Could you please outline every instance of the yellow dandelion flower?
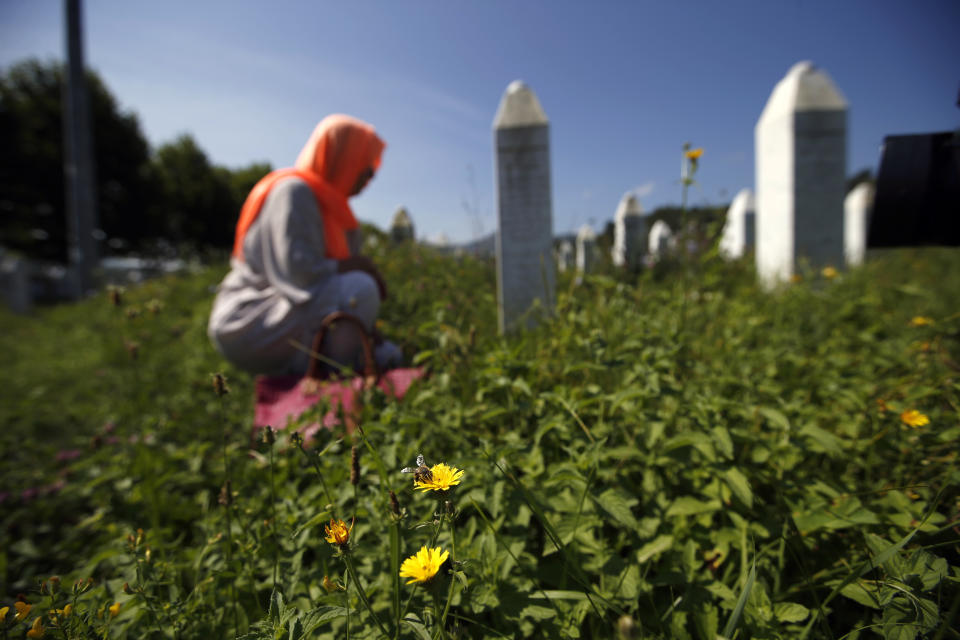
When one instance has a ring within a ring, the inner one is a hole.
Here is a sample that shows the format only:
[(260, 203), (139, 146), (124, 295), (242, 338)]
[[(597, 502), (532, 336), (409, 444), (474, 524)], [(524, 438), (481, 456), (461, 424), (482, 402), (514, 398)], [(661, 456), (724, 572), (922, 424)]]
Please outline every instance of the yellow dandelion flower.
[(325, 524), (326, 542), (339, 546), (346, 545), (349, 541), (350, 534), (356, 521), (352, 521), (349, 529), (343, 520), (336, 520), (331, 518), (329, 526)]
[(836, 278), (839, 274), (836, 268), (832, 266), (828, 266), (822, 269), (821, 274), (824, 278), (831, 279)]
[(0, 608), (0, 622), (4, 621), (6, 618), (9, 611), (9, 606), (5, 606), (5, 607)]
[(42, 619), (38, 617), (34, 621), (31, 629), (27, 631), (26, 636), (28, 638), (43, 638), (45, 634), (45, 629), (42, 624)]
[(439, 463), (430, 468), (430, 477), (423, 475), (416, 478), (414, 484), (414, 488), (424, 491), (445, 491), (456, 485), (460, 484), (464, 471), (449, 466), (444, 463)]
[(703, 148), (697, 148), (695, 149), (690, 149), (685, 152), (685, 157), (689, 159), (694, 159), (694, 160), (698, 159), (702, 156), (704, 151)]
[(32, 605), (21, 601), (17, 601), (14, 605), (16, 609), (15, 621), (19, 622), (26, 618), (29, 614), (32, 608)]
[(903, 412), (900, 415), (902, 422), (908, 426), (915, 428), (929, 424), (929, 417), (915, 409), (911, 409)]
[(914, 327), (929, 326), (934, 324), (934, 320), (931, 318), (923, 316), (915, 316), (909, 321), (910, 326)]
[(122, 604), (117, 602), (109, 607), (110, 618), (115, 618), (119, 614)]
[(404, 560), (399, 573), (399, 577), (411, 578), (406, 584), (430, 582), (450, 555), (448, 551), (442, 551), (439, 547), (429, 549), (424, 545), (416, 554)]

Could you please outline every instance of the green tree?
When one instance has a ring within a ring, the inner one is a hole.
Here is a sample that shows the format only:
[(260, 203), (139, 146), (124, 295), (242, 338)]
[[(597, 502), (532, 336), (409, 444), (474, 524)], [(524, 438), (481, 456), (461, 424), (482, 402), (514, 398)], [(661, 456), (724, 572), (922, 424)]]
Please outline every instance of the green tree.
[(227, 247), (231, 245), (239, 207), (229, 173), (213, 166), (204, 152), (190, 135), (184, 134), (173, 142), (159, 147), (154, 158), (154, 168), (162, 189), (167, 238), (174, 243), (180, 245)]
[[(61, 64), (31, 59), (11, 66), (0, 77), (0, 137), (4, 142), (4, 153), (0, 155), (0, 229), (4, 244), (33, 257), (62, 261), (66, 260), (66, 216), (64, 195), (62, 115), (61, 103), (63, 72)], [(87, 71), (87, 84), (92, 124), (99, 223), (108, 237), (121, 239), (135, 246), (160, 233), (155, 213), (157, 190), (149, 168), (149, 148), (135, 113), (123, 112), (96, 72)]]

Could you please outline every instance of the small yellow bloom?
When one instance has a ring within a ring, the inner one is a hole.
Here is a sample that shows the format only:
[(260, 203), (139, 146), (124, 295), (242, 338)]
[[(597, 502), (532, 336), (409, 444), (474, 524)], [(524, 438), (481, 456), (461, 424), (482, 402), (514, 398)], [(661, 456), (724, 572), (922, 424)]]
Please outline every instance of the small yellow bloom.
[(689, 159), (698, 159), (702, 156), (704, 151), (703, 148), (695, 148), (697, 149), (692, 149), (685, 152), (685, 157)]
[(329, 525), (325, 525), (326, 541), (337, 546), (342, 546), (347, 544), (349, 540), (350, 534), (356, 521), (352, 521), (349, 529), (344, 521), (340, 520), (335, 520), (331, 518)]
[(929, 326), (934, 324), (934, 320), (931, 318), (923, 316), (916, 316), (911, 319), (909, 324), (913, 327)]
[(836, 278), (839, 274), (837, 269), (832, 266), (828, 266), (823, 269), (821, 273), (824, 278), (831, 279)]
[(9, 611), (9, 606), (4, 607), (0, 608), (0, 622), (4, 621), (6, 618)]
[(429, 549), (424, 545), (416, 554), (404, 560), (399, 573), (400, 577), (412, 578), (406, 584), (430, 582), (450, 555), (448, 551), (442, 551), (440, 547)]
[(464, 472), (453, 467), (448, 466), (444, 463), (439, 463), (430, 468), (431, 477), (425, 480), (421, 479), (414, 480), (414, 488), (424, 491), (445, 491), (454, 486), (459, 484)]
[(915, 428), (929, 424), (930, 420), (926, 415), (914, 409), (903, 411), (900, 415), (902, 422), (908, 426)]
[(34, 621), (31, 629), (26, 632), (26, 637), (31, 638), (40, 638), (44, 637), (45, 633), (45, 629), (42, 625), (42, 619), (38, 617)]
[(117, 602), (109, 607), (109, 611), (111, 618), (115, 618), (119, 614), (121, 607), (121, 603)]
[(68, 604), (62, 609), (56, 609), (50, 614), (51, 618), (55, 621), (62, 616), (64, 619), (70, 616), (72, 612), (72, 604)]
[(32, 605), (21, 601), (17, 601), (14, 605), (16, 609), (15, 621), (19, 622), (26, 618), (29, 614), (32, 608)]

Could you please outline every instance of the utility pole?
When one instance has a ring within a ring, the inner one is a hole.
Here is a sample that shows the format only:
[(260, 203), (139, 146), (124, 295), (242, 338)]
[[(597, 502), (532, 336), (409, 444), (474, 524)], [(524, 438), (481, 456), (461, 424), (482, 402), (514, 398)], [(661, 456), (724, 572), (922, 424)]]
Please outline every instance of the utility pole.
[(67, 62), (64, 77), (62, 101), (63, 111), (65, 199), (67, 215), (69, 265), (75, 288), (74, 293), (78, 298), (94, 288), (94, 269), (98, 263), (98, 250), (94, 233), (98, 223), (95, 189), (91, 125), (86, 82), (81, 17), (81, 0), (64, 0)]

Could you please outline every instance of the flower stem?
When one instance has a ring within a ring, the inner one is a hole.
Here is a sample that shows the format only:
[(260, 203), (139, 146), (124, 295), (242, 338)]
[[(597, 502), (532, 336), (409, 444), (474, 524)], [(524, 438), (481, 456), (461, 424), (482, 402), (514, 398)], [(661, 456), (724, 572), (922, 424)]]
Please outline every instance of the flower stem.
[(394, 522), (390, 528), (390, 556), (393, 587), (392, 599), (393, 611), (396, 623), (396, 628), (397, 638), (399, 638), (400, 623), (400, 584), (399, 569), (400, 565), (399, 550), (399, 522)]
[(350, 556), (346, 554), (343, 557), (348, 573), (355, 586), (361, 601), (365, 606), (379, 629), (384, 636), (389, 639), (390, 635), (383, 626), (373, 609), (367, 597), (356, 573)]
[[(455, 582), (456, 582), (454, 572), (451, 571), (447, 600), (441, 618), (441, 625), (445, 626), (446, 619), (451, 605)], [(456, 554), (456, 532), (454, 518), (451, 514), (450, 522), (451, 544), (450, 564), (451, 568), (455, 566)]]
[(328, 504), (331, 505), (331, 514), (335, 504), (332, 499), (324, 478), (316, 458), (306, 451), (301, 440), (297, 444), (298, 448), (312, 465), (314, 468), (319, 478)]
[(434, 616), (435, 624), (439, 631), (439, 637), (445, 640), (446, 636), (444, 625), (441, 614), (440, 597), (436, 589), (431, 589), (434, 603)]
[(274, 548), (274, 552), (272, 582), (273, 591), (276, 591), (277, 574), (279, 561), (279, 545), (276, 534), (276, 498), (274, 476), (274, 448), (273, 443), (269, 443), (270, 486), (271, 494), (271, 535)]
[[(233, 562), (232, 515), (232, 491), (231, 472), (228, 451), (229, 432), (222, 395), (219, 399), (221, 421), (223, 426), (222, 441), (222, 449), (224, 465), (225, 487), (227, 492), (225, 508), (225, 515), (227, 535), (227, 563), (231, 571), (234, 569)], [(230, 589), (235, 633), (240, 634), (235, 577), (231, 578)]]

